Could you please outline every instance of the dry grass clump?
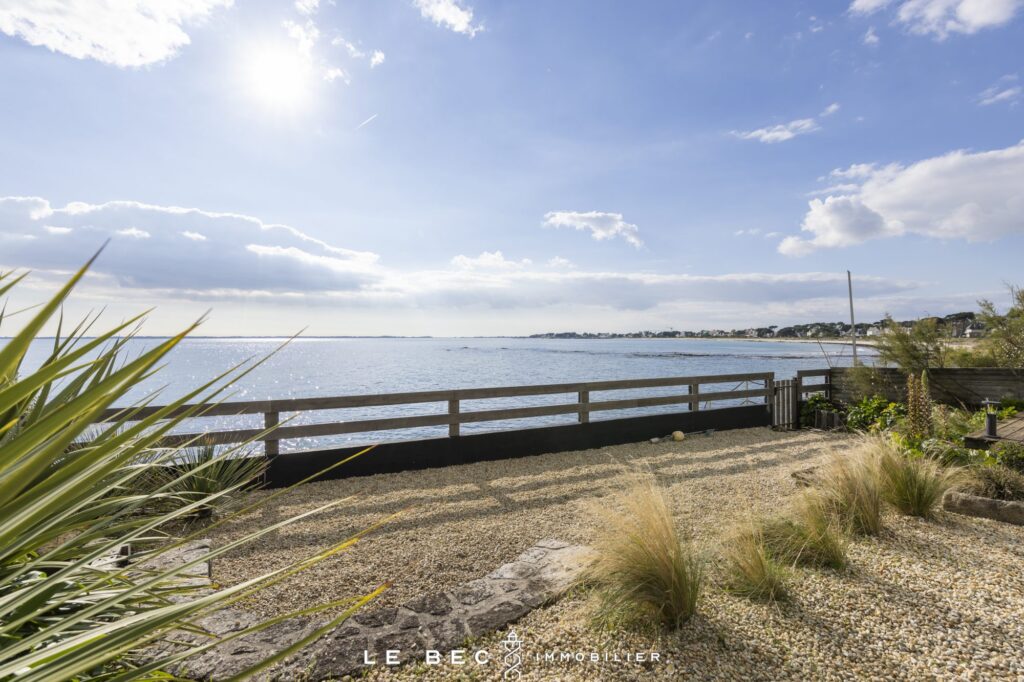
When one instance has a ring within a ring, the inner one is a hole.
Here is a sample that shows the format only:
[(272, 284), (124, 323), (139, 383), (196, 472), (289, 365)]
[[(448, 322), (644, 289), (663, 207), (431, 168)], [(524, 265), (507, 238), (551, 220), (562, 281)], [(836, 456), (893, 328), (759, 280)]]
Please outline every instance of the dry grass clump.
[(603, 523), (599, 528), (595, 545), (597, 557), (586, 578), (595, 586), (598, 600), (597, 619), (606, 624), (623, 623), (652, 618), (669, 627), (679, 627), (693, 615), (703, 586), (705, 568), (691, 546), (681, 538), (662, 491), (652, 479), (637, 477), (614, 501), (611, 507), (600, 513)]
[(847, 565), (846, 553), (847, 541), (832, 515), (823, 503), (822, 496), (808, 492), (799, 497), (788, 515), (769, 519), (764, 522), (761, 530), (765, 545), (774, 559), (784, 564), (840, 569)]
[[(852, 533), (862, 535), (878, 535), (883, 528), (882, 516), (883, 498), (880, 482), (878, 459), (872, 447), (863, 446), (846, 455), (836, 455), (819, 476), (816, 488), (809, 493), (808, 507), (804, 512), (814, 515), (830, 516), (835, 523)], [(825, 523), (824, 517), (819, 523)]]
[(884, 499), (903, 514), (931, 519), (946, 492), (959, 484), (963, 479), (962, 473), (956, 469), (943, 467), (934, 460), (922, 457), (911, 458), (890, 442), (877, 441), (874, 445), (877, 460), (879, 480)]
[(772, 556), (766, 543), (762, 527), (753, 523), (749, 528), (745, 528), (733, 534), (728, 540), (723, 552), (723, 566), (725, 573), (725, 588), (734, 593), (752, 599), (772, 602), (786, 600), (789, 596), (786, 584), (787, 574), (785, 570)]

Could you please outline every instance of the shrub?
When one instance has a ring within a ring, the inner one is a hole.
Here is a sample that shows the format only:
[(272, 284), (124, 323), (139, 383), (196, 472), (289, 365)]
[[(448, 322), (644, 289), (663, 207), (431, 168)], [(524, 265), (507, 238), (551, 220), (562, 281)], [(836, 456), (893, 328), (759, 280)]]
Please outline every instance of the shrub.
[(195, 501), (200, 503), (190, 511), (190, 516), (196, 519), (208, 519), (218, 512), (223, 513), (238, 505), (242, 495), (264, 476), (268, 463), (265, 457), (238, 451), (234, 449), (218, 453), (214, 446), (199, 446), (184, 450), (175, 462), (157, 470), (151, 480), (153, 488), (163, 490), (166, 500), (172, 500), (179, 505), (192, 505)]
[(801, 410), (801, 426), (808, 427), (814, 426), (814, 416), (817, 411), (836, 412), (841, 412), (835, 403), (834, 403), (824, 395), (820, 394), (813, 394), (808, 400), (804, 401)]
[(980, 465), (970, 468), (970, 478), (966, 485), (966, 489), (974, 494), (995, 499), (1010, 501), (1019, 501), (1024, 500), (1024, 474), (998, 465)]
[[(301, 559), (258, 578), (209, 594), (180, 580), (190, 563), (153, 571), (134, 571), (96, 563), (127, 544), (144, 545), (150, 560), (192, 538), (169, 538), (160, 531), (194, 510), (214, 503), (213, 496), (197, 497), (168, 511), (152, 512), (152, 501), (168, 494), (162, 486), (147, 495), (133, 492), (140, 481), (175, 460), (176, 450), (155, 450), (161, 439), (195, 410), (183, 407), (188, 401), (213, 402), (224, 387), (223, 376), (132, 423), (124, 416), (97, 429), (89, 425), (148, 376), (191, 329), (158, 344), (133, 359), (118, 356), (139, 317), (101, 333), (90, 331), (91, 319), (65, 337), (58, 325), (52, 351), (39, 367), (23, 372), (22, 364), (31, 345), (85, 274), (84, 267), (48, 302), (33, 309), (21, 328), (0, 347), (0, 680), (35, 682), (46, 680), (166, 679), (159, 671), (218, 644), (216, 637), (179, 653), (159, 654), (145, 662), (133, 654), (183, 628), (199, 632), (194, 620), (352, 545), (358, 535), (314, 557)], [(338, 609), (338, 616), (280, 652), (285, 657), (342, 622), (357, 608), (381, 592), (383, 587), (361, 598), (325, 603), (323, 609)], [(191, 564), (220, 555), (287, 525), (288, 519), (196, 557)], [(0, 273), (0, 297), (6, 295), (21, 279)], [(252, 675), (274, 662), (275, 658), (259, 662), (241, 675)], [(260, 629), (260, 623), (235, 632), (239, 635)]]
[(934, 318), (925, 318), (916, 322), (908, 329), (887, 316), (885, 333), (875, 338), (880, 361), (885, 364), (897, 366), (908, 374), (919, 375), (922, 371), (936, 367), (940, 368), (947, 365), (948, 348), (942, 331)]
[(989, 451), (991, 457), (997, 464), (1020, 473), (1024, 473), (1024, 443), (1013, 442), (1009, 441), (1004, 441), (993, 444), (990, 448)]
[(766, 520), (760, 529), (764, 544), (772, 558), (783, 564), (811, 566), (838, 569), (846, 565), (846, 542), (832, 515), (823, 507), (817, 495), (805, 494), (799, 497), (790, 514)]
[(728, 539), (723, 555), (727, 589), (742, 596), (756, 600), (773, 601), (781, 601), (788, 598), (785, 570), (771, 555), (766, 543), (762, 527), (753, 523), (750, 528), (738, 532)]
[(912, 457), (890, 444), (880, 441), (876, 444), (878, 461), (879, 478), (884, 499), (904, 514), (926, 518), (932, 518), (944, 494), (961, 481), (960, 471), (944, 467), (932, 459), (921, 457)]
[(817, 487), (809, 493), (818, 498), (812, 506), (820, 509), (820, 513), (832, 515), (840, 527), (857, 534), (876, 535), (882, 531), (882, 499), (877, 462), (869, 448), (862, 447), (848, 455), (835, 456), (830, 464), (824, 468), (818, 479)]
[(597, 614), (598, 620), (606, 623), (627, 622), (650, 617), (669, 627), (679, 627), (689, 619), (695, 611), (704, 580), (704, 567), (689, 545), (683, 542), (662, 492), (652, 480), (635, 480), (627, 489), (618, 495), (612, 507), (602, 512), (603, 521), (595, 545), (597, 557), (586, 578), (596, 586), (599, 603)]
[(847, 415), (847, 427), (852, 430), (859, 431), (866, 431), (890, 429), (897, 425), (906, 415), (906, 408), (904, 404), (888, 401), (884, 397), (876, 395), (859, 401), (849, 408)]

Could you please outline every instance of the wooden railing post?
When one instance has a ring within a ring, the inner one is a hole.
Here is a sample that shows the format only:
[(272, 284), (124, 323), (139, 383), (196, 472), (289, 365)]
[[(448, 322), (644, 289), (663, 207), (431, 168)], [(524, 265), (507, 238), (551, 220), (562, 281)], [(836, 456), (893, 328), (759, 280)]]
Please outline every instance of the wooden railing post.
[(765, 379), (765, 402), (767, 406), (767, 411), (771, 414), (773, 413), (774, 393), (775, 390), (774, 385), (774, 372)]
[[(448, 400), (448, 414), (452, 417), (457, 417), (460, 412), (460, 402), (458, 399)], [(460, 424), (456, 421), (454, 421), (449, 424), (449, 437), (455, 438), (460, 436)]]
[(578, 419), (579, 423), (589, 423), (590, 418), (589, 413), (590, 392), (585, 390), (578, 392), (578, 400), (579, 406)]
[[(269, 438), (264, 442), (265, 456), (269, 457), (279, 455), (279, 440)], [(279, 412), (264, 412), (264, 425), (265, 429), (271, 429), (276, 427), (279, 423)]]
[(793, 399), (793, 411), (792, 418), (793, 428), (797, 429), (801, 429), (801, 407), (803, 392), (802, 376), (798, 373), (794, 380)]
[(690, 403), (689, 403), (691, 411), (697, 411), (700, 409), (699, 404), (699, 384), (693, 383), (689, 385), (689, 393), (692, 397)]

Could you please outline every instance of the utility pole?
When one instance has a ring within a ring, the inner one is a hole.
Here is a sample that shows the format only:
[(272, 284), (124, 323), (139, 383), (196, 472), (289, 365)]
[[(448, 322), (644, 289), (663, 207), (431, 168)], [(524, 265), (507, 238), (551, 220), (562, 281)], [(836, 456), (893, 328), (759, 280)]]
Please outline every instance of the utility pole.
[(856, 330), (854, 316), (854, 311), (852, 287), (852, 276), (850, 270), (847, 271), (848, 281), (848, 287), (850, 314), (853, 366), (858, 366), (856, 338)]

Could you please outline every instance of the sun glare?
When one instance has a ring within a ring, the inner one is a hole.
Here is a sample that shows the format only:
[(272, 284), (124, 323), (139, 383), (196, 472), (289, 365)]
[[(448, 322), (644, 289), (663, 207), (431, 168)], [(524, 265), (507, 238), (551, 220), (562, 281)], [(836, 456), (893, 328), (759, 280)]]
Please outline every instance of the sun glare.
[(265, 108), (279, 114), (294, 114), (306, 108), (310, 102), (313, 86), (313, 67), (309, 59), (296, 50), (294, 46), (285, 45), (273, 46), (262, 45), (243, 53), (243, 81), (247, 94)]

